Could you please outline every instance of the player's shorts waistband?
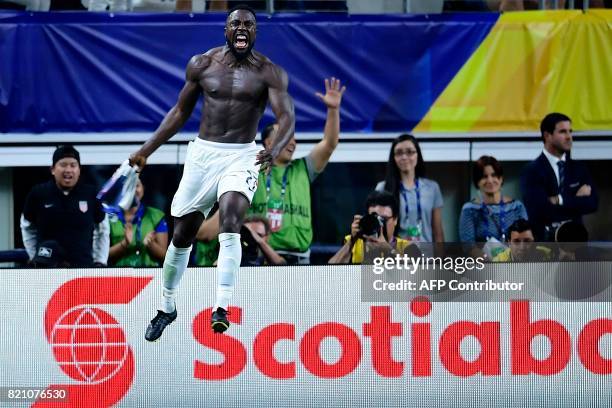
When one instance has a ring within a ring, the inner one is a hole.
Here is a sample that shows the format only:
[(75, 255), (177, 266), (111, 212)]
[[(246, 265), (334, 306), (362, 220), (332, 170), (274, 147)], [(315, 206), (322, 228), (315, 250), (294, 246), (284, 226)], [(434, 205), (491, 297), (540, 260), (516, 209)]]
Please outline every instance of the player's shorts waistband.
[(229, 143), (215, 142), (204, 140), (199, 137), (196, 137), (193, 142), (199, 146), (217, 149), (224, 150), (244, 150), (252, 148), (256, 146), (255, 140), (249, 143)]

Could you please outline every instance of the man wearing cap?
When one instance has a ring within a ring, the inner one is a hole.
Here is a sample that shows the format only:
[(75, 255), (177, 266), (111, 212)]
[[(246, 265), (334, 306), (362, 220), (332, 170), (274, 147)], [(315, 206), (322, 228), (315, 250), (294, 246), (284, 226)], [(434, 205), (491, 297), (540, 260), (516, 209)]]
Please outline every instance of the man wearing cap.
[(73, 146), (65, 145), (57, 148), (53, 155), (51, 170), (53, 180), (34, 186), (27, 196), (20, 222), (23, 242), (31, 261), (37, 256), (43, 241), (55, 241), (57, 246), (56, 250), (64, 255), (66, 263), (73, 267), (103, 266), (107, 263), (109, 248), (109, 225), (100, 203), (96, 198), (96, 191), (94, 187), (79, 182), (80, 174), (80, 154)]

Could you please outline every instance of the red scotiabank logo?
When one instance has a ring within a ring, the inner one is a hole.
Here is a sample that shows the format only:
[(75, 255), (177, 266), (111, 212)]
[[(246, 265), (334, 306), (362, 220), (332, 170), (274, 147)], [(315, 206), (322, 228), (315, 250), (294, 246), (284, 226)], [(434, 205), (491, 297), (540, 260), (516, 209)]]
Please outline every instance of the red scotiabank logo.
[(60, 389), (67, 390), (68, 400), (61, 402), (37, 402), (33, 406), (80, 407), (108, 407), (120, 401), (130, 388), (134, 377), (134, 357), (123, 330), (114, 317), (94, 305), (115, 304), (128, 304), (151, 281), (152, 277), (91, 277), (71, 280), (62, 285), (52, 296), (47, 305), (45, 316), (45, 331), (47, 339), (52, 348), (53, 354), (62, 371), (74, 380), (79, 381), (83, 384), (50, 385), (47, 390)]
[[(363, 344), (369, 344), (372, 368), (380, 377), (400, 377), (407, 374), (416, 377), (432, 377), (433, 350), (437, 343), (437, 354), (443, 367), (451, 374), (464, 377), (476, 375), (490, 376), (501, 375), (502, 356), (500, 322), (456, 321), (442, 329), (432, 330), (432, 323), (427, 320), (433, 305), (425, 298), (412, 300), (406, 313), (411, 313), (411, 322), (406, 329), (402, 323), (391, 321), (391, 306), (371, 306), (369, 321), (362, 324), (361, 333), (340, 322), (324, 322), (307, 329), (300, 339), (296, 339), (296, 326), (288, 322), (273, 323), (260, 330), (251, 343), (253, 363), (262, 374), (272, 379), (291, 379), (296, 377), (296, 361), (279, 361), (273, 352), (278, 342), (292, 342), (299, 351), (299, 362), (314, 376), (325, 379), (339, 378), (349, 375), (361, 364)], [(45, 315), (45, 333), (55, 358), (64, 373), (81, 384), (51, 384), (48, 389), (67, 389), (69, 398), (66, 402), (37, 402), (33, 406), (82, 407), (109, 407), (120, 401), (131, 387), (135, 372), (134, 355), (123, 330), (114, 317), (95, 305), (128, 304), (151, 282), (152, 277), (89, 277), (68, 281), (54, 293), (48, 303)], [(560, 322), (553, 319), (531, 320), (529, 301), (512, 301), (510, 305), (510, 366), (512, 375), (553, 375), (562, 371), (572, 359), (573, 340), (567, 328)], [(193, 321), (192, 330), (195, 340), (202, 345), (223, 355), (224, 361), (220, 364), (194, 360), (194, 378), (202, 380), (225, 380), (238, 376), (246, 367), (248, 359), (247, 345), (232, 336), (215, 334), (210, 328), (210, 308), (197, 314)], [(586, 323), (576, 337), (576, 358), (588, 372), (600, 375), (612, 375), (612, 359), (601, 354), (599, 344), (603, 336), (612, 334), (612, 318), (597, 318)], [(392, 347), (394, 338), (410, 336), (411, 368), (404, 362), (395, 360)], [(341, 347), (340, 357), (334, 362), (327, 361), (321, 354), (321, 345), (328, 338), (335, 338)], [(480, 354), (474, 359), (466, 360), (461, 353), (461, 343), (467, 337), (473, 337), (480, 343)], [(534, 357), (531, 351), (531, 341), (538, 336), (545, 336), (550, 344), (548, 356), (542, 359)], [(230, 307), (229, 319), (235, 324), (242, 324), (242, 308)]]
[[(432, 375), (432, 347), (437, 341), (438, 355), (444, 368), (451, 374), (464, 377), (476, 375), (492, 376), (501, 375), (501, 343), (500, 322), (485, 322), (457, 321), (444, 328), (439, 338), (432, 338), (431, 323), (425, 321), (433, 306), (427, 299), (421, 298), (410, 302), (410, 312), (417, 321), (410, 323), (411, 359), (410, 375), (417, 377), (427, 377)], [(573, 341), (570, 334), (561, 322), (552, 319), (530, 320), (530, 303), (526, 301), (511, 301), (510, 306), (510, 366), (512, 375), (524, 375), (535, 374), (545, 376), (557, 374), (567, 366), (572, 356)], [(322, 378), (338, 378), (351, 374), (362, 361), (362, 341), (359, 334), (347, 325), (335, 322), (325, 322), (308, 329), (299, 340), (299, 358), (304, 367), (313, 375)], [(210, 308), (196, 315), (192, 328), (195, 339), (203, 346), (215, 350), (225, 356), (222, 365), (195, 360), (194, 377), (203, 380), (226, 380), (239, 375), (247, 365), (247, 349), (241, 341), (228, 335), (217, 336), (209, 328)], [(404, 329), (401, 323), (391, 321), (391, 306), (371, 306), (370, 311), (370, 322), (362, 324), (362, 336), (369, 338), (373, 370), (382, 377), (401, 377), (407, 370), (404, 362), (393, 360), (392, 338), (404, 336)], [(274, 354), (275, 345), (282, 341), (296, 342), (295, 324), (281, 322), (264, 327), (255, 337), (252, 347), (253, 362), (261, 373), (272, 379), (291, 379), (296, 377), (296, 361), (278, 361)], [(594, 374), (603, 375), (612, 374), (612, 359), (600, 355), (599, 343), (603, 336), (612, 334), (612, 320), (608, 318), (598, 318), (584, 325), (577, 337), (577, 357), (586, 370)], [(325, 361), (320, 354), (321, 343), (328, 338), (335, 338), (341, 347), (341, 356), (333, 363)], [(474, 360), (464, 360), (460, 350), (461, 342), (467, 337), (474, 337), (480, 343), (480, 355)], [(545, 359), (535, 358), (531, 351), (531, 341), (538, 336), (545, 336), (550, 342), (550, 352)], [(235, 324), (242, 324), (242, 309), (230, 307), (230, 320)]]

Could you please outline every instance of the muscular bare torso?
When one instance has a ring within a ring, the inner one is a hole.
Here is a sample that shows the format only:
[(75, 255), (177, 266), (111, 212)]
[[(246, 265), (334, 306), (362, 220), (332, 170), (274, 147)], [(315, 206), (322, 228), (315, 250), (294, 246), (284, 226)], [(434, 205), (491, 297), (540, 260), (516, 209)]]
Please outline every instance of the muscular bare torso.
[(258, 123), (265, 109), (268, 98), (268, 88), (274, 85), (277, 67), (268, 59), (260, 53), (255, 52), (244, 61), (238, 63), (226, 47), (217, 47), (200, 56), (194, 57), (193, 62), (188, 70), (188, 77), (198, 84), (201, 89), (204, 103), (199, 131), (199, 137), (205, 140), (227, 143), (249, 143), (255, 139)]
[(189, 118), (198, 100), (202, 94), (204, 103), (200, 126), (199, 137), (204, 140), (225, 143), (251, 143), (256, 135), (258, 124), (268, 101), (279, 125), (278, 135), (269, 151), (265, 149), (258, 153), (257, 163), (270, 163), (293, 136), (294, 128), (294, 112), (293, 103), (287, 91), (288, 79), (285, 71), (258, 52), (252, 51), (242, 61), (238, 61), (227, 47), (217, 47), (204, 54), (193, 56), (187, 66), (185, 83), (179, 94), (177, 102), (166, 115), (152, 136), (143, 144), (141, 148), (130, 156), (130, 164), (142, 168), (151, 154), (180, 130)]

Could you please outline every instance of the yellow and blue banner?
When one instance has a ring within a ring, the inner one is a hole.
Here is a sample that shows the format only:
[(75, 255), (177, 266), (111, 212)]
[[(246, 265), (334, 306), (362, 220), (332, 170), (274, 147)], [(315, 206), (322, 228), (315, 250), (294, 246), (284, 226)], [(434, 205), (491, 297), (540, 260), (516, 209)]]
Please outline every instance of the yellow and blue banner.
[[(335, 75), (348, 87), (341, 110), (343, 131), (365, 133), (417, 131), (451, 133), (536, 131), (541, 118), (550, 111), (562, 111), (573, 118), (575, 130), (612, 130), (612, 10), (577, 10), (498, 13), (455, 13), (431, 15), (280, 14), (258, 17), (258, 33), (255, 48), (289, 72), (289, 91), (296, 105), (296, 131), (301, 132), (321, 132), (326, 118), (325, 106), (314, 95), (323, 89), (323, 79)], [(185, 79), (185, 68), (190, 57), (224, 44), (225, 13), (186, 14), (174, 13), (142, 14), (0, 12), (0, 133), (76, 132), (97, 134), (111, 132), (146, 132), (154, 130), (174, 103)], [(184, 130), (197, 132), (201, 108), (199, 104)], [(275, 119), (268, 109), (260, 125), (264, 126)]]
[(551, 111), (563, 112), (572, 117), (574, 129), (587, 130), (612, 130), (612, 10), (592, 10), (585, 13), (578, 11), (549, 11), (504, 13), (480, 45), (461, 68), (432, 105), (415, 130), (423, 132), (523, 131), (537, 129), (541, 118)]

